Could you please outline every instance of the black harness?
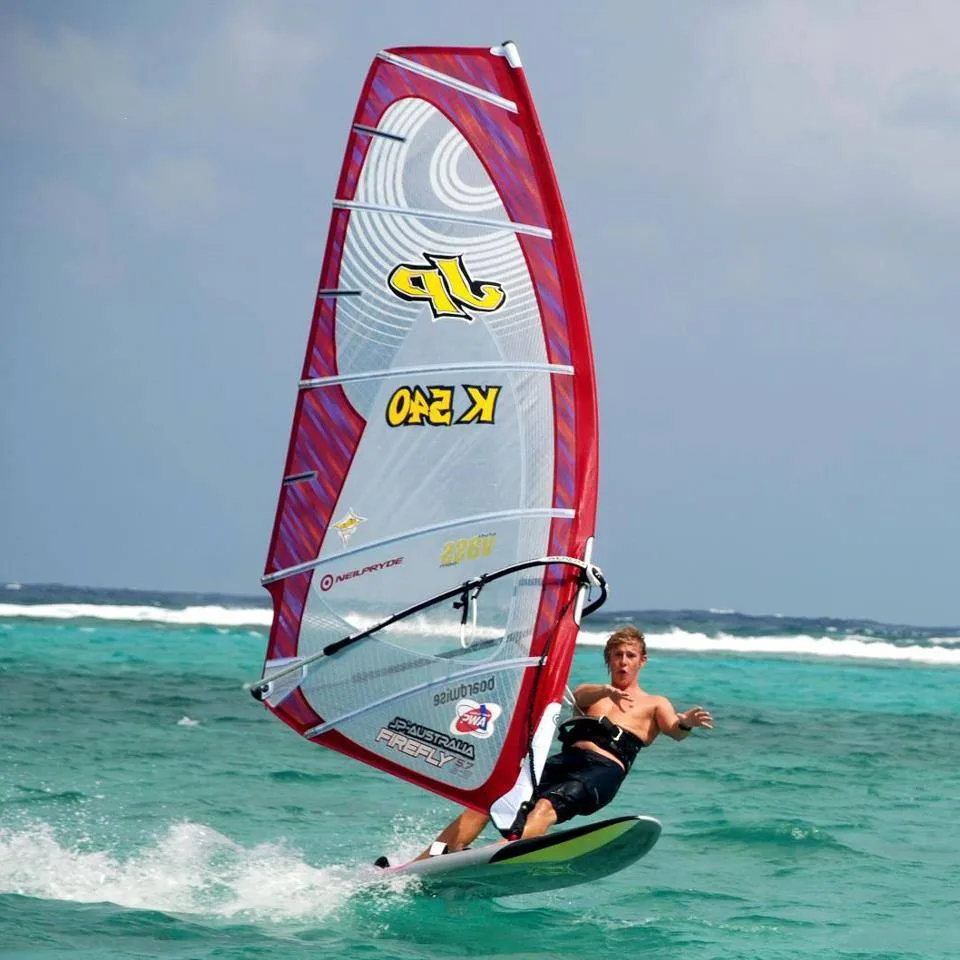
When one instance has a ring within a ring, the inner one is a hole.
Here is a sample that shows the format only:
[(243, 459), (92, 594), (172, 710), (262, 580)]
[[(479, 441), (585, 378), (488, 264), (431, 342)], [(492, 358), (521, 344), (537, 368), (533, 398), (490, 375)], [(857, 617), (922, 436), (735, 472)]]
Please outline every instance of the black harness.
[(557, 736), (565, 749), (580, 741), (588, 741), (614, 754), (623, 764), (628, 773), (638, 753), (645, 745), (639, 737), (609, 720), (606, 716), (598, 717), (580, 717), (565, 721), (559, 727)]

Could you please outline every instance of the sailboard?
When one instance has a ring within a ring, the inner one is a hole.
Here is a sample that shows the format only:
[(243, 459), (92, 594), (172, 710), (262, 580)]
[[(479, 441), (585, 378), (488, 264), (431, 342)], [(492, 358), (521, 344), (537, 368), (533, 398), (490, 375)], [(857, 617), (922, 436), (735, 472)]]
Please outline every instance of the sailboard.
[(440, 891), (445, 896), (492, 898), (547, 891), (597, 881), (623, 869), (646, 855), (660, 837), (661, 825), (654, 817), (624, 816), (557, 831), (548, 835), (505, 843), (497, 843), (416, 861), (400, 867), (386, 869), (385, 874), (417, 877), (426, 893)]
[(508, 832), (539, 776), (553, 736), (581, 620), (607, 593), (591, 555), (596, 513), (598, 453), (596, 391), (587, 317), (570, 232), (551, 163), (515, 44), (487, 48), (402, 47), (377, 53), (362, 88), (338, 181), (263, 582), (274, 604), (264, 671), (250, 689), (277, 717), (305, 738), (463, 805), (490, 812), (500, 831)]

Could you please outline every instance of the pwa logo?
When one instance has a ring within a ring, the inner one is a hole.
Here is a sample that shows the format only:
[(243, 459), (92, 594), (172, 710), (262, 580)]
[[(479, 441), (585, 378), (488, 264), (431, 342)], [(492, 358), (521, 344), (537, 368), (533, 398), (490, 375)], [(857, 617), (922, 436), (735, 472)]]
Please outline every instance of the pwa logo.
[(486, 739), (492, 736), (496, 719), (501, 715), (502, 709), (499, 705), (492, 703), (479, 703), (471, 699), (461, 699), (456, 704), (455, 715), (449, 729), (451, 733), (463, 735), (474, 736), (480, 739)]
[(444, 257), (423, 252), (427, 264), (401, 264), (394, 268), (387, 278), (388, 287), (397, 296), (408, 301), (426, 301), (430, 306), (434, 321), (445, 318), (458, 318), (472, 324), (474, 317), (466, 310), (489, 313), (500, 309), (506, 301), (506, 294), (501, 284), (493, 281), (475, 281), (468, 274), (461, 255)]

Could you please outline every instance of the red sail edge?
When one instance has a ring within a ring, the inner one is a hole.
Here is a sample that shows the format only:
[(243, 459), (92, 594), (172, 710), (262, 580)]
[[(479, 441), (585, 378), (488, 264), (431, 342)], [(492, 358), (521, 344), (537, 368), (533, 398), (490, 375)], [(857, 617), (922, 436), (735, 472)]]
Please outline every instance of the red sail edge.
[[(523, 70), (489, 48), (411, 47), (384, 51), (426, 69), (415, 74), (378, 55), (371, 65), (359, 99), (337, 187), (336, 200), (352, 201), (371, 139), (356, 128), (376, 127), (383, 113), (396, 101), (413, 95), (432, 104), (454, 124), (479, 157), (513, 222), (549, 228), (553, 237), (518, 235), (536, 295), (549, 362), (574, 365), (574, 376), (551, 376), (555, 420), (553, 506), (574, 511), (573, 518), (554, 517), (550, 524), (549, 555), (582, 557), (595, 528), (598, 473), (598, 435), (596, 389), (587, 316), (572, 240), (557, 181)], [(264, 577), (317, 558), (366, 425), (339, 386), (298, 393), (284, 476), (316, 475), (311, 483), (282, 484)], [(542, 669), (528, 667), (504, 747), (490, 777), (478, 789), (466, 790), (427, 777), (371, 752), (333, 729), (313, 741), (466, 806), (485, 810), (513, 786), (543, 712), (562, 699), (579, 629), (572, 616), (580, 576), (570, 566), (552, 565), (546, 575), (529, 656), (543, 658)], [(302, 375), (304, 379), (337, 375), (335, 325), (338, 299), (319, 297), (319, 291), (337, 289), (350, 209), (336, 208), (332, 214)], [(314, 573), (308, 569), (268, 583), (274, 614), (267, 652), (267, 661), (295, 657), (301, 620)], [(324, 722), (298, 690), (269, 709), (301, 735)], [(461, 92), (430, 77), (432, 72), (484, 91), (515, 105), (515, 111)]]

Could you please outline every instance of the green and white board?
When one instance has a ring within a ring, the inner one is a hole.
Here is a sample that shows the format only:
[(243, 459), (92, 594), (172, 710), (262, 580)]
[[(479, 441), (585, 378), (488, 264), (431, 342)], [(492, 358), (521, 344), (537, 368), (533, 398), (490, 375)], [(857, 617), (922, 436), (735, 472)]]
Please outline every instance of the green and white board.
[(654, 817), (626, 816), (602, 821), (556, 832), (536, 838), (505, 843), (495, 843), (459, 852), (434, 857), (385, 870), (386, 874), (418, 876), (426, 892), (490, 898), (532, 893), (593, 882), (620, 871), (641, 858), (654, 846), (661, 832), (661, 824)]

